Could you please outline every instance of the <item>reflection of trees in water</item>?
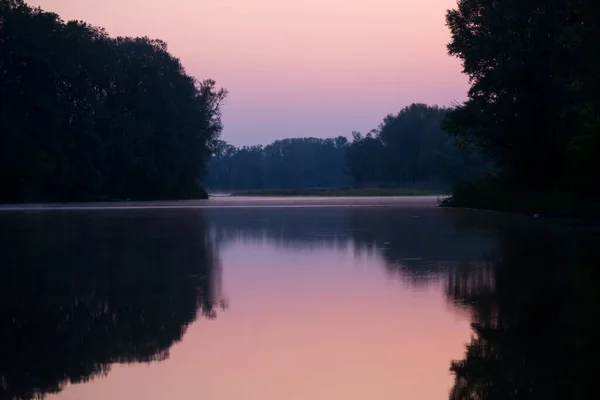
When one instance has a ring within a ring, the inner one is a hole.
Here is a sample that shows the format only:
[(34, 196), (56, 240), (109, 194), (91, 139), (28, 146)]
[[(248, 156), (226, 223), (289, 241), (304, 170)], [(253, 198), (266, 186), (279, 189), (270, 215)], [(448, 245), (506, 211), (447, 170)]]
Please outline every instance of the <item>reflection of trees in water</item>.
[(516, 226), (504, 231), (499, 238), (500, 256), (490, 271), (457, 269), (449, 281), (448, 296), (458, 303), (469, 307), (473, 312), (472, 325), (474, 333), (463, 360), (453, 362), (451, 368), (457, 379), (450, 395), (450, 399), (551, 399), (582, 399), (593, 398), (592, 366), (596, 363), (598, 352), (591, 321), (598, 315), (598, 269), (589, 245), (590, 238), (599, 239), (596, 235), (579, 237), (573, 232), (564, 235), (545, 228)]
[(444, 210), (432, 208), (414, 207), (391, 208), (385, 207), (341, 207), (343, 208), (242, 209), (209, 211), (212, 231), (221, 245), (233, 242), (260, 245), (270, 244), (280, 248), (296, 250), (323, 248), (341, 250), (351, 247), (358, 255), (375, 254), (383, 258), (387, 271), (415, 284), (444, 276), (448, 268), (455, 268), (466, 263), (472, 266), (484, 262), (493, 255), (497, 232), (492, 230), (481, 230), (457, 229), (451, 214), (456, 210)]
[(340, 250), (348, 248), (349, 238), (344, 228), (348, 211), (344, 208), (312, 208), (264, 208), (213, 210), (207, 210), (207, 214), (211, 223), (211, 233), (222, 246), (232, 242), (256, 246), (273, 245), (279, 248), (295, 250), (306, 250), (324, 248)]
[(146, 362), (166, 359), (173, 344), (181, 339), (187, 327), (199, 313), (208, 318), (216, 317), (215, 304), (219, 301), (218, 284), (220, 269), (214, 245), (209, 242), (203, 220), (196, 211), (132, 211), (62, 212), (0, 214), (0, 382), (1, 398), (29, 398), (60, 390), (68, 382), (82, 382), (107, 372), (113, 363)]
[(456, 210), (450, 210), (419, 208), (404, 208), (393, 211), (383, 208), (359, 209), (352, 214), (348, 222), (352, 232), (352, 236), (359, 250), (377, 250), (383, 258), (388, 272), (399, 275), (404, 279), (414, 284), (419, 284), (438, 279), (445, 279), (448, 271), (462, 266), (479, 267), (487, 262), (495, 254), (496, 231), (458, 229), (453, 223)]
[(450, 396), (454, 399), (591, 398), (592, 378), (591, 367), (596, 362), (597, 346), (595, 342), (594, 319), (600, 310), (598, 299), (600, 277), (593, 251), (599, 237), (597, 232), (578, 234), (579, 230), (566, 231), (560, 227), (549, 229), (543, 221), (502, 214), (466, 211), (416, 208), (357, 208), (344, 209), (284, 210), (265, 209), (258, 212), (237, 211), (236, 215), (217, 212), (210, 217), (220, 241), (250, 241), (255, 244), (269, 243), (286, 248), (333, 248), (350, 245), (358, 252), (373, 253), (382, 256), (387, 270), (414, 284), (440, 278), (446, 285), (446, 295), (451, 303), (472, 313), (473, 336), (463, 360), (451, 364), (456, 380)]

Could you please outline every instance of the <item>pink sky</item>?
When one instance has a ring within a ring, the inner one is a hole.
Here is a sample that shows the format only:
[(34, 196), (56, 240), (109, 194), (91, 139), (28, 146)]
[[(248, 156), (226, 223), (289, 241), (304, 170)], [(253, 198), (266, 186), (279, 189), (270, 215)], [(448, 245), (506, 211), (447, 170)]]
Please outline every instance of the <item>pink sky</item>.
[(460, 62), (446, 54), (445, 46), (451, 37), (444, 23), (446, 10), (457, 5), (455, 0), (206, 0), (29, 0), (29, 4), (57, 13), (67, 20), (77, 19), (105, 27), (112, 36), (148, 36), (166, 41), (171, 52), (181, 59), (189, 74), (201, 79), (211, 78), (231, 92), (224, 110), (224, 139), (236, 145), (266, 143), (278, 138), (302, 136), (327, 137), (350, 134), (352, 130), (367, 131), (377, 126), (384, 116), (414, 102), (445, 105), (464, 100), (467, 88), (467, 78), (461, 74)]

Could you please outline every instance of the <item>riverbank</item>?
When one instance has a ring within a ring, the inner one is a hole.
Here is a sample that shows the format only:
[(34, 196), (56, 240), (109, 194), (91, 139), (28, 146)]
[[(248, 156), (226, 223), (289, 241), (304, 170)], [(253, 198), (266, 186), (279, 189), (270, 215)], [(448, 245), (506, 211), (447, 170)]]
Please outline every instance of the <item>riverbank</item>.
[(553, 191), (537, 192), (533, 191), (523, 192), (510, 191), (496, 186), (493, 182), (482, 180), (483, 181), (463, 182), (455, 185), (451, 195), (440, 202), (440, 207), (466, 208), (504, 212), (527, 215), (535, 215), (541, 217), (570, 218), (600, 218), (600, 203), (582, 199), (570, 193), (563, 191)]
[(281, 189), (234, 192), (230, 196), (246, 196), (267, 197), (271, 196), (284, 197), (370, 197), (409, 196), (416, 196), (447, 195), (439, 191), (405, 188), (324, 188), (322, 189)]

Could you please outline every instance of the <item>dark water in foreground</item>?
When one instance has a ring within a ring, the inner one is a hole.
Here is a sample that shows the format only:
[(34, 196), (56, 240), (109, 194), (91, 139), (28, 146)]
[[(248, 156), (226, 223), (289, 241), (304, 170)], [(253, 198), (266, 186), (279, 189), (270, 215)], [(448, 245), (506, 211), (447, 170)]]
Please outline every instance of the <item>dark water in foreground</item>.
[(483, 212), (434, 208), (435, 198), (403, 199), (228, 199), (199, 202), (134, 203), (121, 206), (89, 205), (0, 207), (0, 399), (45, 397), (49, 399), (256, 399), (264, 400), (311, 399), (588, 399), (597, 396), (596, 373), (598, 356), (596, 319), (600, 312), (600, 264), (597, 257), (600, 234), (595, 227)]

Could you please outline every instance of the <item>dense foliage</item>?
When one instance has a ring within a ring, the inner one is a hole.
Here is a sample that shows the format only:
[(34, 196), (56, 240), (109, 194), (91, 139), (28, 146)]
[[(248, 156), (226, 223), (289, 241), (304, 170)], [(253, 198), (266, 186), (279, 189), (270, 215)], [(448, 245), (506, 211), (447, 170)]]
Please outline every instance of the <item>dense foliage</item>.
[(449, 113), (444, 128), (459, 141), (476, 145), (495, 162), (500, 170), (495, 182), (513, 193), (567, 191), (579, 198), (600, 198), (600, 190), (595, 183), (600, 177), (599, 159), (600, 147), (600, 77), (598, 73), (600, 64), (600, 3), (596, 0), (503, 0), (459, 0), (457, 8), (447, 12), (447, 22), (453, 37), (448, 47), (450, 54), (459, 57), (472, 84), (467, 102)]
[(413, 104), (404, 108), (397, 115), (388, 115), (378, 128), (365, 135), (354, 132), (354, 140), (349, 147), (346, 158), (346, 170), (359, 184), (378, 183), (382, 182), (405, 186), (417, 183), (432, 184), (448, 184), (460, 179), (475, 177), (482, 173), (486, 168), (477, 152), (470, 147), (460, 149), (455, 142), (442, 131), (441, 124), (448, 110), (444, 108), (422, 104)]
[(108, 198), (148, 199), (198, 197), (204, 196), (199, 181), (205, 173), (205, 167), (221, 129), (220, 106), (226, 95), (226, 91), (217, 89), (211, 80), (199, 82), (186, 74), (179, 60), (169, 54), (165, 42), (143, 38), (110, 38), (104, 30), (78, 21), (63, 22), (57, 15), (27, 6), (22, 0), (0, 0), (0, 182), (0, 201), (77, 200)]
[(344, 172), (343, 163), (348, 141), (345, 137), (327, 139), (309, 138), (302, 138), (278, 140), (266, 146), (246, 146), (237, 148), (223, 141), (218, 142), (214, 156), (209, 165), (210, 173), (205, 184), (212, 189), (230, 190), (234, 189), (239, 190), (307, 188), (340, 186), (350, 184), (350, 179)]

